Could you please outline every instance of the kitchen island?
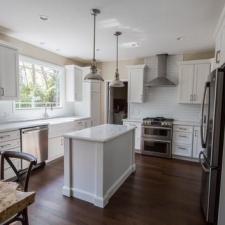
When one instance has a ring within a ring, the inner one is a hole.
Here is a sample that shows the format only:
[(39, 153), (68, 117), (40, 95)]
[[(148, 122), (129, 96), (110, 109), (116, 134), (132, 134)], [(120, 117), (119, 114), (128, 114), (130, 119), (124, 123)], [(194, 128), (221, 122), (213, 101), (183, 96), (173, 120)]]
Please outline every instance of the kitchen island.
[(130, 127), (119, 125), (105, 124), (99, 126), (88, 128), (83, 130), (65, 134), (64, 136), (65, 140), (64, 165), (64, 180), (63, 193), (65, 196), (78, 198), (91, 203), (99, 207), (104, 208), (112, 196), (123, 183), (131, 173), (135, 171), (134, 144), (134, 137), (135, 127)]

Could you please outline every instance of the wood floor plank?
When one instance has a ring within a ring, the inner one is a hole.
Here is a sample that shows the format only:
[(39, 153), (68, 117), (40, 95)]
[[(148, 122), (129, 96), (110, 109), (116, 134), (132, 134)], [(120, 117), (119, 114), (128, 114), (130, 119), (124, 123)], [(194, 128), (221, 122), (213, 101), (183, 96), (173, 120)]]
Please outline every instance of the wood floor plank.
[(199, 199), (201, 170), (198, 164), (176, 160), (165, 159), (136, 155), (137, 168), (136, 173), (130, 176), (112, 198), (110, 202), (105, 209), (98, 208), (90, 204), (80, 200), (66, 197), (62, 195), (63, 177), (63, 160), (60, 160), (47, 166), (42, 170), (36, 172), (31, 178), (30, 189), (37, 191), (36, 201), (29, 209), (30, 225), (126, 225), (205, 225), (203, 217), (201, 213)]

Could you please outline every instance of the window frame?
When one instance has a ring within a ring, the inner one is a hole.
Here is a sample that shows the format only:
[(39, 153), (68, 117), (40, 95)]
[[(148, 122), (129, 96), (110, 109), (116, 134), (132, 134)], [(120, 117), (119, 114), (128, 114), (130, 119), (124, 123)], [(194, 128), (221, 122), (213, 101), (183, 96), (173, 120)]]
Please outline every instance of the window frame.
[[(18, 83), (19, 89), (19, 97), (17, 101), (14, 101), (14, 110), (18, 111), (25, 110), (42, 110), (46, 108), (49, 109), (60, 109), (64, 108), (65, 104), (65, 70), (63, 66), (61, 66), (44, 61), (30, 57), (22, 55), (19, 55), (19, 59), (18, 62), (23, 61), (34, 64), (45, 66), (59, 71), (59, 83), (60, 101), (60, 105), (58, 106), (52, 106), (54, 107), (49, 106), (45, 107), (46, 106), (41, 107), (37, 107), (31, 108), (33, 107), (25, 108), (17, 108), (16, 106), (16, 102), (18, 102), (20, 98), (20, 83)], [(20, 73), (17, 75), (20, 76)]]

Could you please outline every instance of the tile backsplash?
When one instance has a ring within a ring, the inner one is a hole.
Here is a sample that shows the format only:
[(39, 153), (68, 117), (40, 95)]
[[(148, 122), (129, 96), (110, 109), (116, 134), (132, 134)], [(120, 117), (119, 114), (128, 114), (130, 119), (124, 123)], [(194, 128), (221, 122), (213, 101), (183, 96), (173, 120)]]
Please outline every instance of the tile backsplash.
[[(177, 120), (190, 121), (199, 121), (200, 117), (201, 105), (183, 104), (178, 104), (177, 98), (178, 86), (174, 87), (152, 87), (146, 89), (146, 98), (144, 103), (131, 103), (129, 109), (130, 107), (130, 113), (129, 118), (140, 118), (153, 116), (153, 117), (157, 116), (161, 116), (173, 118)], [(168, 78), (178, 84), (179, 66), (179, 62), (183, 60), (182, 55), (174, 55), (168, 56), (167, 65), (167, 74)], [(151, 57), (146, 57), (145, 62), (149, 69), (147, 73), (147, 82), (156, 77), (155, 60), (155, 56)]]

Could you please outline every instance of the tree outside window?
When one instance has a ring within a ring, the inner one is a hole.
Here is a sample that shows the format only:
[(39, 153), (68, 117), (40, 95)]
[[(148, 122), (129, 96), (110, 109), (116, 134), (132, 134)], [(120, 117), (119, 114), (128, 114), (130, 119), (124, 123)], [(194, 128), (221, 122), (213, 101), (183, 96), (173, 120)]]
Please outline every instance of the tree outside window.
[(19, 74), (20, 98), (18, 102), (16, 102), (16, 108), (19, 109), (41, 108), (44, 107), (58, 107), (61, 105), (60, 98), (60, 70), (43, 65), (32, 63), (28, 61), (20, 60), (19, 65)]

